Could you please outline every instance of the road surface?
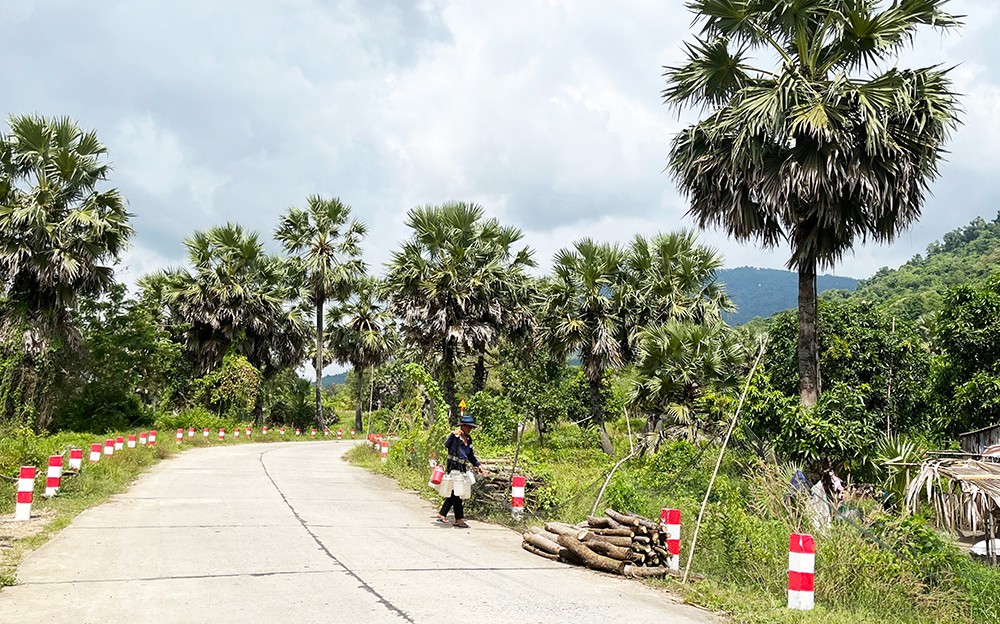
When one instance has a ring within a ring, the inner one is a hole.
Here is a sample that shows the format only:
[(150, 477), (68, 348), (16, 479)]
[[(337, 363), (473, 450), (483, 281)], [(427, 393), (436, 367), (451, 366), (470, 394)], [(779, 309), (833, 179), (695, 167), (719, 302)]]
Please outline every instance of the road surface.
[(459, 623), (492, 624), (646, 622), (687, 624), (718, 621), (701, 610), (676, 603), (670, 595), (635, 582), (545, 560), (520, 549), (520, 535), (506, 528), (472, 521), (468, 530), (433, 524), (433, 506), (387, 479), (346, 464), (341, 458), (351, 442), (256, 444), (192, 450), (158, 464), (121, 495), (78, 516), (73, 523), (24, 560), (18, 571), (18, 584), (0, 591), (0, 622), (8, 624), (56, 623), (91, 624), (220, 623)]

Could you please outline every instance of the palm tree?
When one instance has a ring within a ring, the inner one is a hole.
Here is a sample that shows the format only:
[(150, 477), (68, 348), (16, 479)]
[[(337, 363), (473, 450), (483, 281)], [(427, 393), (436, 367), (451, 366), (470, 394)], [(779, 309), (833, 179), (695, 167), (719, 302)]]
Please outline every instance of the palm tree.
[(515, 252), (510, 248), (522, 237), (520, 230), (502, 225), (495, 219), (484, 219), (484, 209), (478, 205), (461, 202), (452, 202), (437, 206), (416, 207), (409, 212), (407, 224), (413, 231), (411, 239), (403, 243), (402, 249), (393, 253), (386, 278), (392, 309), (402, 320), (402, 330), (406, 337), (427, 352), (441, 354), (438, 375), (453, 424), (458, 418), (455, 379), (458, 358), (464, 353), (471, 352), (483, 356), (488, 345), (493, 344), (507, 328), (524, 325), (524, 295), (528, 292), (521, 285), (526, 267), (533, 266), (530, 249), (523, 248)]
[(640, 332), (651, 325), (676, 320), (698, 323), (719, 321), (723, 312), (732, 312), (736, 308), (717, 279), (717, 271), (723, 267), (723, 259), (717, 250), (698, 244), (694, 232), (680, 231), (666, 234), (657, 234), (648, 239), (640, 234), (635, 237), (628, 248), (628, 286), (625, 297), (628, 317), (626, 342), (630, 359), (634, 359), (637, 352)]
[(71, 315), (78, 295), (99, 295), (113, 286), (113, 264), (124, 250), (132, 233), (125, 200), (115, 189), (98, 192), (97, 185), (106, 180), (110, 165), (104, 160), (107, 150), (93, 131), (85, 132), (67, 118), (48, 119), (40, 116), (25, 115), (9, 117), (10, 134), (0, 137), (0, 291), (10, 304), (21, 307), (31, 324), (46, 326), (64, 334), (72, 327)]
[[(933, 67), (913, 70), (884, 69), (922, 26), (953, 28), (960, 20), (941, 9), (947, 0), (905, 0), (885, 5), (874, 0), (817, 0), (803, 3), (784, 0), (691, 0), (687, 3), (702, 26), (701, 36), (686, 46), (687, 60), (683, 65), (666, 68), (665, 102), (676, 107), (697, 106), (709, 109), (711, 114), (674, 137), (667, 167), (690, 201), (689, 212), (701, 227), (720, 226), (738, 240), (755, 240), (770, 248), (787, 239), (792, 251), (787, 265), (799, 273), (799, 381), (802, 404), (814, 405), (821, 389), (816, 323), (816, 269), (831, 267), (859, 239), (889, 242), (918, 218), (930, 180), (936, 177), (944, 142), (956, 124), (957, 104), (945, 71)], [(750, 54), (780, 58), (780, 65), (772, 70), (754, 67)]]
[[(45, 386), (56, 377), (49, 373), (59, 357), (52, 355), (53, 338), (62, 338), (74, 353), (82, 346), (73, 316), (79, 295), (100, 296), (114, 285), (112, 265), (118, 260), (132, 234), (125, 200), (115, 189), (97, 190), (110, 171), (105, 148), (93, 131), (83, 131), (72, 120), (26, 115), (9, 117), (10, 133), (0, 136), (0, 319), (0, 332), (17, 351), (23, 365), (11, 366), (5, 373), (4, 385), (16, 388), (12, 410), (30, 416), (40, 428), (48, 426), (54, 404), (52, 389)], [(5, 403), (0, 418), (15, 416)]]
[(297, 259), (306, 275), (309, 286), (309, 300), (315, 311), (315, 354), (314, 364), (316, 377), (315, 396), (316, 418), (321, 427), (325, 425), (321, 404), (323, 360), (324, 304), (330, 299), (343, 300), (348, 296), (352, 285), (357, 278), (364, 274), (365, 266), (361, 258), (360, 242), (366, 233), (366, 225), (351, 218), (351, 207), (338, 198), (325, 199), (317, 195), (308, 196), (306, 209), (291, 207), (282, 217), (274, 237), (282, 244), (286, 252)]
[(639, 350), (636, 365), (638, 376), (629, 396), (632, 402), (646, 409), (651, 414), (649, 430), (657, 428), (663, 415), (669, 416), (674, 423), (687, 427), (692, 442), (697, 436), (696, 405), (707, 388), (722, 389), (731, 387), (736, 382), (740, 365), (745, 360), (745, 351), (741, 341), (734, 331), (720, 321), (695, 322), (674, 319), (666, 322), (653, 324), (639, 332)]
[(379, 284), (375, 279), (367, 278), (356, 283), (354, 296), (350, 300), (334, 309), (328, 318), (326, 332), (328, 346), (335, 359), (341, 363), (348, 363), (354, 368), (356, 385), (355, 429), (363, 431), (363, 378), (365, 370), (379, 366), (388, 360), (395, 348), (395, 336), (393, 330), (393, 319), (378, 296)]
[(591, 421), (599, 428), (602, 450), (613, 455), (614, 449), (605, 427), (601, 391), (606, 371), (623, 366), (627, 358), (621, 337), (627, 332), (623, 309), (623, 289), (625, 277), (626, 254), (619, 246), (584, 239), (575, 243), (573, 249), (561, 249), (554, 257), (553, 277), (542, 285), (540, 308), (541, 339), (552, 352), (563, 358), (578, 352), (588, 382)]

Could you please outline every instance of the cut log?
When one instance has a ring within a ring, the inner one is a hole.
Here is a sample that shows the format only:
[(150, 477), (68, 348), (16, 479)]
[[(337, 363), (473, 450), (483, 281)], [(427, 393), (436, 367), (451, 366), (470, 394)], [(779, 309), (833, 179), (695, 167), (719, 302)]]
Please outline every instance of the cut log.
[(560, 535), (558, 539), (558, 543), (580, 559), (589, 568), (612, 573), (621, 574), (626, 564), (622, 561), (598, 554), (572, 536), (566, 535)]
[(582, 542), (595, 553), (621, 561), (633, 561), (633, 554), (629, 548), (617, 546), (603, 541), (588, 541)]
[(524, 541), (534, 547), (544, 551), (550, 554), (558, 556), (563, 549), (557, 542), (541, 535), (530, 533), (524, 533), (522, 536)]
[(613, 509), (609, 508), (605, 510), (605, 514), (610, 518), (621, 525), (624, 526), (638, 527), (640, 523), (639, 519), (634, 517), (619, 513)]
[(610, 525), (611, 519), (607, 517), (588, 516), (587, 521), (589, 526), (593, 528), (608, 529), (612, 528)]
[(549, 522), (544, 525), (546, 531), (559, 535), (566, 535), (574, 537), (580, 532), (579, 528), (569, 525), (561, 523)]
[(522, 544), (522, 548), (527, 551), (550, 560), (558, 561), (560, 559), (559, 555), (552, 554), (548, 552), (542, 550), (534, 546), (525, 540)]
[(652, 546), (654, 552), (659, 556), (663, 558), (669, 558), (671, 555), (667, 549), (657, 545)]
[(638, 543), (648, 545), (651, 543), (650, 537), (638, 535), (631, 538), (634, 543)]
[(615, 529), (609, 528), (589, 528), (590, 532), (596, 535), (626, 537), (631, 538), (634, 536), (634, 532), (627, 528), (619, 528)]
[(655, 522), (638, 514), (631, 513), (627, 514), (627, 515), (638, 520), (640, 526), (642, 526), (650, 530), (657, 530), (660, 526), (659, 522)]

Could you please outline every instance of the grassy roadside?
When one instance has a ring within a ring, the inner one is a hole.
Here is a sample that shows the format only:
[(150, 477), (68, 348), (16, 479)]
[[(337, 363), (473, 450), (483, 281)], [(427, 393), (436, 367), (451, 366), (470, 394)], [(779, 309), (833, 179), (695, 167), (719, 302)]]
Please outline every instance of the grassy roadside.
[[(795, 531), (815, 532), (801, 506), (788, 499), (787, 479), (777, 470), (735, 453), (725, 459), (703, 522), (692, 569), (707, 579), (684, 586), (672, 580), (646, 581), (681, 595), (687, 602), (716, 611), (735, 622), (780, 624), (824, 622), (851, 624), (941, 623), (976, 623), (1000, 621), (1000, 570), (973, 562), (920, 517), (899, 518), (870, 503), (857, 503), (858, 522), (835, 522), (818, 538), (816, 610), (797, 613), (786, 608), (788, 533)], [(696, 516), (718, 452), (684, 443), (667, 443), (659, 454), (626, 462), (609, 484), (598, 510), (610, 506), (656, 517), (661, 506), (679, 507), (683, 513), (682, 566), (686, 559)], [(577, 522), (589, 514), (604, 477), (615, 462), (564, 432), (543, 450), (527, 441), (518, 466), (546, 483), (536, 495), (535, 515), (525, 521), (535, 525), (547, 520)], [(429, 500), (440, 500), (426, 484), (429, 474), (426, 459), (399, 443), (390, 449), (388, 463), (381, 463), (376, 452), (362, 445), (347, 454), (352, 463), (391, 477)], [(512, 520), (507, 509), (483, 509), (474, 496), (467, 508), (470, 516), (515, 527), (524, 526)], [(511, 457), (513, 448), (477, 443), (480, 458)], [(627, 441), (617, 439), (618, 448), (627, 448)]]
[[(144, 472), (157, 463), (190, 449), (254, 443), (301, 442), (313, 440), (307, 432), (295, 437), (293, 428), (282, 437), (276, 429), (271, 429), (266, 436), (256, 429), (250, 439), (243, 435), (234, 439), (230, 430), (221, 442), (217, 430), (205, 439), (200, 428), (192, 439), (185, 432), (182, 444), (176, 444), (175, 431), (159, 432), (156, 445), (121, 450), (95, 464), (88, 462), (90, 444), (115, 436), (90, 434), (58, 434), (53, 436), (7, 435), (0, 440), (0, 466), (7, 466), (0, 481), (0, 588), (16, 583), (16, 569), (25, 555), (45, 543), (82, 511), (104, 502), (113, 495), (123, 492)], [(68, 445), (84, 449), (83, 467), (79, 473), (66, 472), (68, 453), (64, 456), (64, 472), (59, 494), (51, 499), (44, 496), (48, 455), (60, 454)], [(17, 473), (15, 466), (23, 465), (37, 466), (31, 520), (18, 523), (12, 520), (16, 497), (16, 480), (8, 475)], [(316, 440), (324, 438), (319, 432)]]

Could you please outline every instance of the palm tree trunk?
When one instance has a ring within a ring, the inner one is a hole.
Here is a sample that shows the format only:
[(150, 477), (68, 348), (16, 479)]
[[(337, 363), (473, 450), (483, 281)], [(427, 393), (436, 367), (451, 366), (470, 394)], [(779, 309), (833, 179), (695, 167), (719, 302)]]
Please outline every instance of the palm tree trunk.
[(316, 373), (315, 396), (315, 413), (317, 422), (322, 429), (325, 425), (322, 413), (322, 399), (321, 401), (322, 387), (323, 355), (323, 301), (317, 297), (316, 318), (316, 322), (315, 369)]
[(476, 361), (472, 383), (472, 390), (473, 394), (477, 393), (484, 390), (488, 374), (485, 364), (485, 353), (480, 353)]
[(362, 414), (363, 408), (363, 368), (355, 364), (356, 386), (356, 395), (357, 399), (356, 403), (355, 420), (355, 428), (358, 432), (363, 430), (363, 418)]
[(798, 277), (799, 340), (797, 356), (798, 360), (800, 399), (803, 406), (810, 407), (816, 404), (821, 390), (821, 381), (817, 327), (817, 285), (815, 260), (810, 260), (799, 266)]
[(458, 425), (459, 411), (456, 399), (455, 369), (455, 358), (454, 347), (445, 339), (443, 349), (441, 369), (442, 390), (445, 400), (449, 407), (449, 422), (452, 427)]
[(600, 378), (596, 380), (589, 380), (591, 420), (598, 426), (602, 449), (607, 455), (614, 455), (614, 448), (608, 435), (606, 430), (602, 405), (601, 388), (602, 382)]

